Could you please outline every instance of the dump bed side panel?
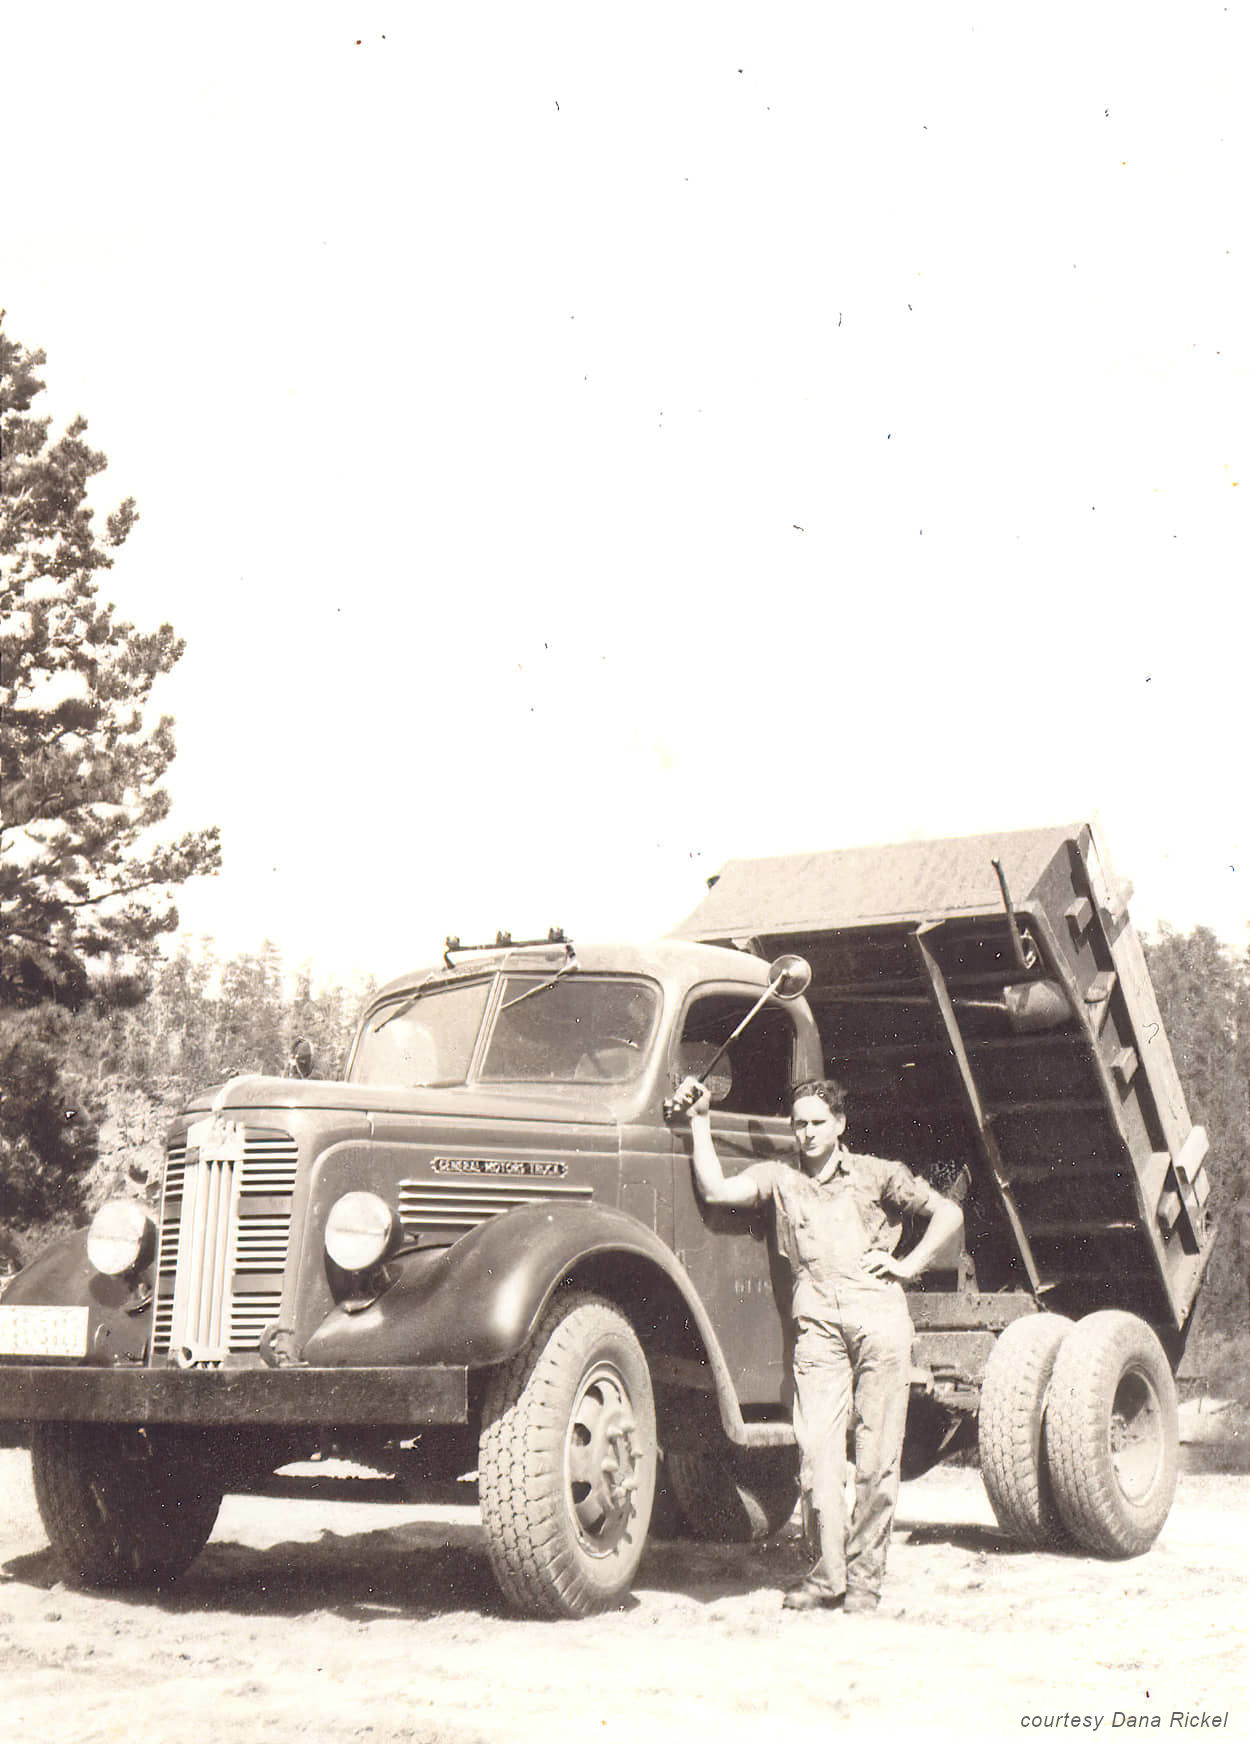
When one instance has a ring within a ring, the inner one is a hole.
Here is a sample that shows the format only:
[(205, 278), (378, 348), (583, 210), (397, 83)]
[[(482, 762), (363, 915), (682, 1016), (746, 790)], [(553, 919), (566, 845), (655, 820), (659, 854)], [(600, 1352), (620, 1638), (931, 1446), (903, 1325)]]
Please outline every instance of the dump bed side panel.
[[(972, 1184), (965, 1215), (978, 1288), (1025, 1287), (1047, 1306), (1078, 1314), (1108, 1305), (1130, 1308), (1167, 1333), (1184, 1328), (1214, 1240), (1206, 1215), (1205, 1133), (1192, 1125), (1125, 900), (1094, 828), (1080, 826), (728, 864), (679, 933), (712, 942), (752, 941), (765, 957), (797, 950), (815, 970), (809, 1001), (821, 1027), (827, 1069), (849, 1085), (856, 1144), (901, 1158), (942, 1186), (967, 1164)], [(1002, 867), (1016, 910), (1015, 937), (1007, 917), (994, 861)]]
[(1133, 1169), (1140, 1211), (1140, 1231), (1151, 1250), (1165, 1289), (1174, 1327), (1185, 1325), (1214, 1243), (1215, 1229), (1205, 1214), (1210, 1188), (1205, 1162), (1208, 1135), (1192, 1124), (1142, 950), (1128, 915), (1129, 886), (1116, 880), (1097, 826), (1083, 826), (1048, 869), (1028, 904), (1039, 928), (1048, 927), (1054, 948), (1056, 977), (1080, 996), (1082, 1021)]

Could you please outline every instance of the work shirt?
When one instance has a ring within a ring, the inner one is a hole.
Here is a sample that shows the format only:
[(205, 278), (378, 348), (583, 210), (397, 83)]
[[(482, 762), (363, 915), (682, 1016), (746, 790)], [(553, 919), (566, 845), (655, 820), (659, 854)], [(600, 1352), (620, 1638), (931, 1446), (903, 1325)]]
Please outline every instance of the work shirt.
[(777, 1248), (790, 1266), (793, 1283), (792, 1313), (797, 1321), (835, 1319), (846, 1292), (901, 1293), (896, 1280), (874, 1277), (861, 1263), (871, 1250), (893, 1253), (901, 1233), (903, 1214), (931, 1215), (939, 1198), (935, 1190), (901, 1163), (841, 1150), (830, 1178), (822, 1183), (784, 1162), (761, 1162), (742, 1171), (755, 1182), (762, 1201), (773, 1204)]

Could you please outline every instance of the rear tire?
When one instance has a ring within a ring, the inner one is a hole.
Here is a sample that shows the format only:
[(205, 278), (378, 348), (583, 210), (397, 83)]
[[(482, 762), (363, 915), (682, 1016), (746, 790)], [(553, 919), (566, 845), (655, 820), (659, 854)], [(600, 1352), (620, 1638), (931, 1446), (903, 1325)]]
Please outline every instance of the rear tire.
[(1065, 1342), (1055, 1365), (1045, 1429), (1047, 1462), (1060, 1515), (1072, 1538), (1086, 1549), (1114, 1558), (1141, 1554), (1154, 1543), (1167, 1517), (1175, 1491), (1178, 1466), (1177, 1396), (1170, 1365), (1156, 1334), (1139, 1317), (1116, 1309), (1093, 1313), (1080, 1321)]
[(656, 1434), (654, 1402), (646, 1359), (631, 1326), (613, 1305), (588, 1293), (559, 1292), (523, 1352), (493, 1375), (486, 1396), (479, 1453), (479, 1496), (491, 1566), (504, 1597), (520, 1611), (541, 1616), (582, 1617), (616, 1604), (628, 1591), (645, 1546), (656, 1481)]
[(1012, 1321), (998, 1338), (986, 1368), (981, 1390), (978, 1435), (983, 1482), (1001, 1529), (1019, 1543), (1038, 1547), (1063, 1544), (1066, 1536), (1043, 1452), (1043, 1427), (1057, 1356), (1074, 1328), (1072, 1320), (1046, 1313)]
[(157, 1587), (173, 1581), (191, 1565), (209, 1539), (223, 1494), (191, 1436), (115, 1424), (35, 1423), (32, 1435), (32, 1472), (39, 1511), (56, 1559), (68, 1584), (80, 1587)]
[(710, 1542), (745, 1543), (761, 1541), (788, 1523), (799, 1500), (798, 1454), (796, 1447), (737, 1450), (725, 1449), (671, 1450), (666, 1459), (670, 1485), (693, 1538)]

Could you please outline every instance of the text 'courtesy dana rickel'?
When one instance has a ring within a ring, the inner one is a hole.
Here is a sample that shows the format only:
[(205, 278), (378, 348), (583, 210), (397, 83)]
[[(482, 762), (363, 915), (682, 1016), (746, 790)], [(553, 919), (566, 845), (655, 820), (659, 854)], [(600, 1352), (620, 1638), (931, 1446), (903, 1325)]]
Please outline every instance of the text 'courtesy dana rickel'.
[(1081, 1729), (1094, 1732), (1104, 1728), (1114, 1731), (1126, 1729), (1179, 1729), (1184, 1730), (1219, 1729), (1222, 1733), (1230, 1728), (1230, 1712), (1214, 1710), (1178, 1710), (1146, 1712), (1117, 1710), (1106, 1713), (1084, 1713), (1067, 1711), (1027, 1713), (1021, 1716), (1020, 1726), (1026, 1731)]

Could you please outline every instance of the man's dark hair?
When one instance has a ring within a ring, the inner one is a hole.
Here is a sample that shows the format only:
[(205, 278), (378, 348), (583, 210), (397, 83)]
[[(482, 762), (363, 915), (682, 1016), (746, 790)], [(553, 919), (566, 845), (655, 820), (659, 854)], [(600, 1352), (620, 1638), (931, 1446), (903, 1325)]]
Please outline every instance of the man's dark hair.
[(846, 1091), (843, 1085), (833, 1079), (822, 1078), (809, 1080), (794, 1085), (790, 1092), (791, 1106), (801, 1098), (811, 1096), (817, 1097), (824, 1102), (834, 1115), (845, 1114), (846, 1098)]

